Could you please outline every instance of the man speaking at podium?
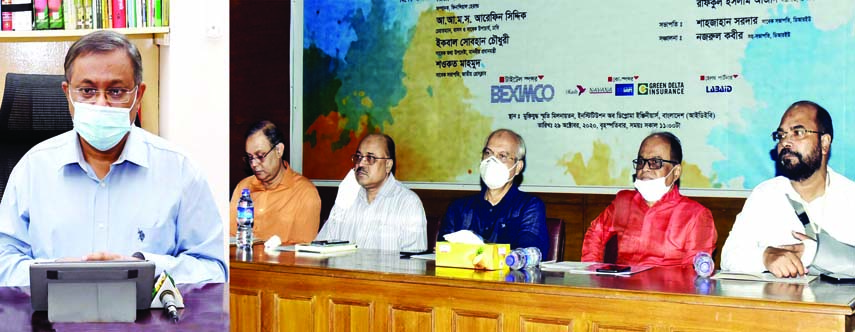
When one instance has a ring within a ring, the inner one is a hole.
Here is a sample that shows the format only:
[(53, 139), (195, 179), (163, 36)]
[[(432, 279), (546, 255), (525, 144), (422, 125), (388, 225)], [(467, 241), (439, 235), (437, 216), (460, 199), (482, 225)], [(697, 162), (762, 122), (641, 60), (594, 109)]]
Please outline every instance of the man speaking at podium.
[(0, 286), (29, 286), (29, 266), (35, 261), (80, 261), (145, 259), (156, 263), (157, 274), (166, 269), (178, 283), (223, 282), (225, 277), (223, 226), (206, 179), (188, 157), (164, 140), (132, 124), (139, 111), (146, 84), (142, 82), (142, 60), (138, 49), (124, 35), (109, 31), (98, 31), (84, 36), (71, 46), (65, 58), (65, 80), (62, 87), (68, 99), (74, 129), (40, 143), (23, 156), (11, 173), (0, 207)]

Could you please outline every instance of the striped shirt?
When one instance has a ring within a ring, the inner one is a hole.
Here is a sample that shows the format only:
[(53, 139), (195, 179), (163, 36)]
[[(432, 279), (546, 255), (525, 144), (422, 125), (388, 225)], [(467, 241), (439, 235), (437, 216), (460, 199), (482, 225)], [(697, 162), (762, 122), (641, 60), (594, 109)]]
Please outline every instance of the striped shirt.
[(359, 248), (414, 252), (424, 251), (427, 247), (426, 220), (423, 206), (418, 196), (399, 182), (390, 174), (381, 187), (373, 202), (369, 204), (367, 200), (367, 193), (365, 189), (360, 187), (358, 194), (354, 202), (347, 209), (336, 204), (332, 209), (330, 216), (317, 236), (316, 240), (324, 240), (337, 239), (348, 240), (357, 244)]

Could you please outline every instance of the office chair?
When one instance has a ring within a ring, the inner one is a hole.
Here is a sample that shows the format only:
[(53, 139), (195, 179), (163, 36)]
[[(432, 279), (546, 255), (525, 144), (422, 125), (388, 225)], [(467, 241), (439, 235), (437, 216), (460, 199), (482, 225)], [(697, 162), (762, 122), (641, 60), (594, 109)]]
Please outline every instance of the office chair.
[(549, 238), (549, 252), (543, 257), (543, 261), (555, 260), (556, 262), (563, 261), (565, 240), (565, 224), (563, 219), (557, 218), (546, 218), (546, 221)]
[(72, 120), (69, 112), (67, 100), (61, 87), (64, 77), (60, 75), (25, 74), (7, 73), (5, 80), (5, 87), (2, 100), (0, 104), (0, 198), (1, 200), (11, 171), (25, 153), (39, 142), (67, 131), (73, 128)]

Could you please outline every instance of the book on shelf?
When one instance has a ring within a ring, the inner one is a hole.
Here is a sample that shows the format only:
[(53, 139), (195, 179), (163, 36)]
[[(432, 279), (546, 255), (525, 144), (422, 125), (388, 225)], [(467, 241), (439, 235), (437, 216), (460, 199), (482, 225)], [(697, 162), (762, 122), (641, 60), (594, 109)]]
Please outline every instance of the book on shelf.
[(33, 0), (34, 24), (34, 29), (39, 30), (50, 29), (49, 18), (48, 0)]
[(2, 31), (28, 31), (33, 29), (33, 0), (0, 0), (0, 22), (2, 22)]
[(169, 0), (0, 0), (0, 10), (2, 14), (2, 31), (57, 30), (131, 28), (164, 27), (169, 25)]
[(112, 14), (112, 27), (127, 27), (126, 12), (125, 3), (127, 2), (124, 0), (112, 0), (112, 6), (111, 10)]
[(62, 1), (62, 10), (64, 23), (63, 25), (65, 30), (73, 30), (77, 29), (76, 22), (76, 16), (75, 1)]
[(64, 29), (65, 25), (65, 21), (63, 9), (63, 3), (68, 1), (58, 0), (47, 0), (48, 16), (50, 29)]

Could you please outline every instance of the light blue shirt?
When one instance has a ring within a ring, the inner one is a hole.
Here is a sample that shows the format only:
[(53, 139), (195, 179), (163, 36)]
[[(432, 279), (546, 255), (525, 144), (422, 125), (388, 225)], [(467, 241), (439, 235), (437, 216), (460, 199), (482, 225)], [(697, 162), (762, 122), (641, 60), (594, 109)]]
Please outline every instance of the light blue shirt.
[(179, 283), (222, 282), (226, 281), (226, 266), (224, 261), (225, 243), (222, 223), (206, 179), (190, 160), (166, 141), (137, 127), (133, 127), (126, 142), (125, 148), (104, 179), (100, 180), (83, 157), (77, 134), (73, 130), (40, 143), (25, 154), (12, 171), (0, 205), (0, 286), (29, 286), (29, 267), (34, 261), (51, 260), (66, 257), (82, 257), (91, 253), (104, 251), (129, 256), (136, 252), (144, 253), (145, 258), (156, 264), (158, 274), (165, 269)]

